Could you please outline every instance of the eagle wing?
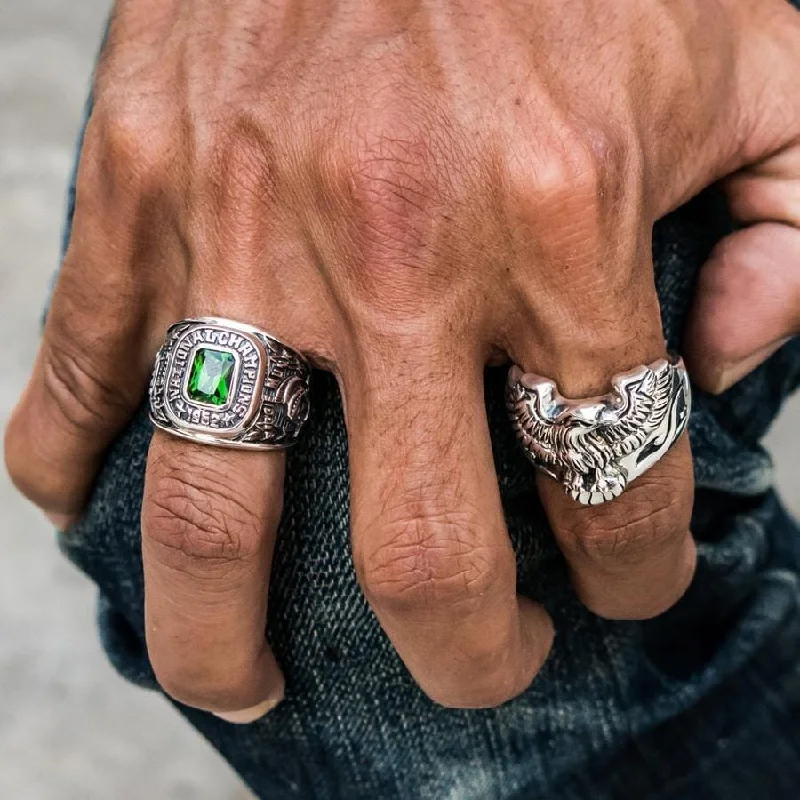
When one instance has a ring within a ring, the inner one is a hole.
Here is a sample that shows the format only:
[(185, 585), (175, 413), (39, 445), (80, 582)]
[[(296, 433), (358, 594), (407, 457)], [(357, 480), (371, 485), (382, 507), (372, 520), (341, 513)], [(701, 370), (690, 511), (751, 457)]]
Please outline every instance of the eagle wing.
[(667, 368), (656, 371), (648, 368), (640, 381), (615, 389), (615, 394), (623, 399), (622, 407), (619, 413), (608, 420), (604, 420), (590, 432), (590, 436), (597, 437), (604, 451), (608, 454), (627, 455), (642, 446), (649, 436), (661, 425), (669, 411), (674, 378), (673, 370)]
[(542, 467), (551, 468), (561, 465), (564, 453), (568, 450), (564, 447), (569, 437), (569, 427), (554, 415), (552, 402), (544, 399), (539, 392), (530, 393), (518, 384), (508, 387), (507, 404), (510, 418), (515, 427), (527, 453)]
[(620, 456), (629, 454), (643, 445), (652, 432), (660, 426), (669, 411), (673, 380), (672, 370), (664, 369), (657, 371), (648, 368), (639, 381), (615, 387), (613, 391), (599, 402), (601, 411), (593, 423), (577, 422), (572, 415), (557, 413), (563, 406), (551, 396), (544, 397), (540, 392), (529, 393), (520, 386), (509, 387), (508, 404), (511, 418), (526, 449), (542, 467), (559, 470), (566, 466), (582, 476), (597, 471), (602, 471)]

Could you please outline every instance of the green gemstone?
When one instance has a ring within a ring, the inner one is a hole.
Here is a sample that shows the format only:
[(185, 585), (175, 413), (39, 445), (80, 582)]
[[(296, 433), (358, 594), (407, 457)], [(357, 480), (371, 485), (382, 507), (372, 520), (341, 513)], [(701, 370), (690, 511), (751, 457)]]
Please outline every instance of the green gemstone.
[(188, 385), (188, 394), (191, 399), (198, 402), (220, 406), (225, 404), (228, 400), (231, 387), (231, 380), (235, 364), (235, 357), (228, 352), (205, 348), (201, 348), (196, 353), (193, 363)]

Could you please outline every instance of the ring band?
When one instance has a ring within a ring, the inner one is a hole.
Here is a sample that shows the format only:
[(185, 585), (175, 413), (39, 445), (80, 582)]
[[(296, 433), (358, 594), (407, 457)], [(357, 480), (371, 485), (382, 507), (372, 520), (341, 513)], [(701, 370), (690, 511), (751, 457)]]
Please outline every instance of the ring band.
[(165, 342), (157, 354), (149, 390), (150, 418), (155, 426), (174, 435), (205, 444), (233, 448), (256, 449), (282, 449), (295, 443), (310, 412), (309, 393), (310, 367), (303, 356), (273, 336), (252, 326), (221, 318), (206, 317), (179, 321), (168, 329)]
[(686, 428), (691, 408), (691, 392), (688, 374), (681, 359), (671, 356), (612, 377), (612, 391), (605, 395), (576, 401), (563, 398), (552, 380), (523, 371), (515, 365), (509, 372), (506, 399), (510, 419), (529, 459), (540, 469), (562, 484), (569, 495), (581, 504), (594, 505), (611, 500), (621, 494), (629, 483), (653, 466), (674, 444)]

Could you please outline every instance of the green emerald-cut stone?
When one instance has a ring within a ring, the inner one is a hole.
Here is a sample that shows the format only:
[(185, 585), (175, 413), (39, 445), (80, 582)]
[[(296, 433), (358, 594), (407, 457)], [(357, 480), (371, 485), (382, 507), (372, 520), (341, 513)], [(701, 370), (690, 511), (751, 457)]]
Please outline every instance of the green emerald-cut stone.
[(231, 380), (235, 363), (235, 358), (231, 353), (207, 348), (201, 348), (196, 352), (188, 384), (188, 394), (191, 399), (198, 402), (220, 406), (225, 404), (228, 400), (231, 387)]

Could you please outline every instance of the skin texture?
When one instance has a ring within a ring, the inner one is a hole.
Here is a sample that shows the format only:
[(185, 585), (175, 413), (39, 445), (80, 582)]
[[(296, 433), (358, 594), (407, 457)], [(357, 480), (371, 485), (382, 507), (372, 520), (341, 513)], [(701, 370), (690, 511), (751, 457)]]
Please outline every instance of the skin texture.
[[(74, 230), (30, 383), (7, 430), (5, 460), (19, 489), (64, 525), (81, 513), (104, 450), (143, 398), (155, 352), (170, 322), (209, 313), (245, 321), (272, 332), (337, 376), (346, 406), (352, 489), (352, 548), (359, 580), (383, 627), (424, 692), (440, 704), (459, 707), (496, 706), (526, 689), (548, 655), (554, 630), (543, 608), (515, 593), (514, 557), (504, 524), (483, 403), (483, 366), (508, 359), (555, 380), (568, 397), (604, 393), (612, 374), (656, 359), (665, 353), (650, 256), (652, 222), (726, 175), (736, 213), (754, 225), (721, 245), (703, 274), (689, 352), (700, 384), (719, 390), (754, 353), (795, 331), (798, 324), (798, 255), (800, 23), (784, 0), (582, 0), (566, 3), (543, 0), (313, 0), (119, 0), (96, 80), (96, 98), (79, 172)], [(268, 577), (281, 504), (284, 457), (202, 447), (157, 432), (151, 444), (142, 521), (148, 647), (157, 677), (173, 698), (243, 722), (267, 712), (283, 695), (283, 677), (264, 639)], [(684, 438), (661, 462), (609, 505), (580, 508), (548, 479), (538, 478), (543, 502), (583, 603), (612, 619), (646, 619), (667, 609), (684, 593), (694, 571), (695, 549), (689, 530), (693, 485), (689, 444)], [(730, 336), (742, 282), (763, 299), (764, 324)]]

